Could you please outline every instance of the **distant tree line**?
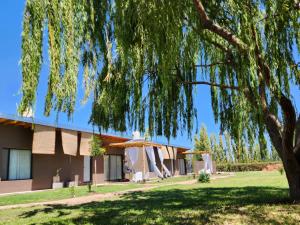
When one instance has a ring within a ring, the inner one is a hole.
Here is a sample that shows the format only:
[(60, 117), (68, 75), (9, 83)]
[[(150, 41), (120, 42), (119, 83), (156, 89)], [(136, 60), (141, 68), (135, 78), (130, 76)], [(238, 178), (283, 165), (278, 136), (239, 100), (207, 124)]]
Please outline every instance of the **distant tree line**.
[[(246, 143), (242, 140), (235, 142), (231, 137), (229, 133), (227, 132), (218, 136), (212, 132), (209, 137), (206, 128), (203, 124), (200, 129), (199, 136), (197, 133), (194, 138), (194, 151), (209, 151), (212, 155), (213, 159), (218, 163), (230, 163), (249, 162), (272, 161), (279, 161), (280, 159), (277, 152), (273, 146), (269, 149), (268, 148), (267, 141), (263, 138), (258, 139), (252, 143)], [(194, 155), (195, 159), (201, 160), (201, 155)]]

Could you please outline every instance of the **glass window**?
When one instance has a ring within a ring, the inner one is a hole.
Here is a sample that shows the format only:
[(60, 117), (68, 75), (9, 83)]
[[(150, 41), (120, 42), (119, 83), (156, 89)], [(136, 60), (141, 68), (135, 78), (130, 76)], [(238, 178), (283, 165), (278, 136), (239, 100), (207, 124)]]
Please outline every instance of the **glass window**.
[(185, 159), (179, 159), (179, 169), (180, 175), (185, 175), (186, 174), (185, 167)]
[(104, 164), (105, 172), (104, 170), (106, 180), (117, 180), (122, 179), (122, 156), (118, 155), (105, 155), (104, 158)]
[(31, 178), (31, 151), (27, 150), (21, 150), (11, 149), (9, 153), (9, 172), (8, 179), (10, 180), (29, 179)]

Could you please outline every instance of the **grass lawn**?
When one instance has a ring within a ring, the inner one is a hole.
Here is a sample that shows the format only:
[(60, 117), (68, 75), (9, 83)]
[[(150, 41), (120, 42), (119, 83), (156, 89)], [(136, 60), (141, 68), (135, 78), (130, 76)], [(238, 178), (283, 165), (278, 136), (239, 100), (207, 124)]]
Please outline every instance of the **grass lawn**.
[[(72, 198), (73, 194), (71, 188), (62, 188), (64, 189), (49, 190), (20, 194), (8, 195), (4, 196), (0, 196), (0, 206), (18, 204), (49, 201)], [(78, 197), (87, 195), (95, 193), (106, 193), (122, 191), (138, 188), (141, 188), (145, 186), (144, 184), (132, 183), (113, 183), (115, 184), (102, 185), (95, 187), (94, 185), (92, 188), (92, 193), (88, 192), (88, 186), (80, 186), (75, 188), (75, 196)], [(158, 179), (154, 179), (146, 183), (148, 184), (159, 185), (163, 185), (164, 183), (179, 182), (183, 181), (192, 180), (192, 176), (181, 176), (177, 177), (174, 177), (162, 180)]]
[[(8, 195), (4, 196), (0, 196), (0, 206), (27, 203), (40, 202), (56, 200), (71, 198), (73, 193), (71, 188), (62, 188), (64, 189), (49, 190), (20, 194)], [(75, 192), (75, 196), (78, 197), (87, 195), (95, 193), (105, 193), (123, 191), (143, 187), (143, 184), (130, 183), (121, 185), (115, 184), (110, 185), (92, 186), (92, 193), (88, 193), (88, 186), (81, 186), (74, 188)]]
[(275, 171), (273, 172), (254, 172), (238, 173), (233, 177), (213, 180), (208, 184), (202, 184), (161, 186), (146, 192), (140, 192), (130, 193), (118, 198), (100, 202), (96, 202), (74, 206), (55, 205), (40, 207), (17, 209), (4, 210), (0, 211), (0, 224), (171, 224), (286, 224), (300, 224), (300, 205), (289, 204), (287, 184), (284, 176)]
[(149, 184), (162, 184), (166, 183), (179, 182), (184, 181), (193, 180), (193, 177), (190, 175), (186, 176), (184, 176), (170, 177), (166, 179), (156, 179), (156, 178), (146, 182)]

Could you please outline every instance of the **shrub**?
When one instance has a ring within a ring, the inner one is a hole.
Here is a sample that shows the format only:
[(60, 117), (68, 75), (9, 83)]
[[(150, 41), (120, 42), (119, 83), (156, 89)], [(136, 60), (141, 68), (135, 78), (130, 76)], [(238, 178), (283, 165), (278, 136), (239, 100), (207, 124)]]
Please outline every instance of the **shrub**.
[(69, 188), (70, 192), (72, 198), (75, 198), (75, 186), (72, 186)]
[(87, 184), (89, 194), (91, 191), (92, 193), (92, 183), (90, 182)]
[(218, 164), (216, 165), (217, 169), (217, 171), (226, 172), (233, 172), (250, 171), (261, 171), (267, 167), (269, 165), (277, 165), (282, 163), (280, 162), (256, 162), (254, 163), (234, 163)]
[(280, 167), (278, 170), (281, 175), (283, 175), (284, 171), (283, 167)]
[(210, 174), (203, 172), (201, 172), (199, 176), (198, 181), (201, 183), (209, 183), (210, 181)]

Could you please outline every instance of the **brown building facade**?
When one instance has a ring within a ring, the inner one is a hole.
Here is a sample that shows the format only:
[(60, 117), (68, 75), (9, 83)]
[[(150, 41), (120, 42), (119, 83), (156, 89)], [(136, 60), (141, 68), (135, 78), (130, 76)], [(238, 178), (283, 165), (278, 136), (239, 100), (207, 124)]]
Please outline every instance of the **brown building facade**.
[[(0, 194), (4, 193), (30, 191), (34, 190), (49, 189), (53, 188), (53, 182), (58, 182), (55, 178), (59, 177), (59, 182), (66, 185), (82, 185), (88, 182), (92, 182), (98, 184), (108, 181), (125, 179), (125, 175), (123, 170), (124, 156), (124, 149), (108, 147), (106, 147), (106, 152), (104, 156), (94, 158), (83, 152), (87, 149), (81, 150), (83, 135), (88, 133), (87, 132), (63, 129), (58, 127), (44, 126), (50, 128), (49, 138), (41, 140), (41, 143), (36, 144), (35, 142), (38, 136), (34, 124), (24, 121), (12, 119), (0, 118)], [(176, 148), (177, 154), (177, 158), (165, 159), (165, 163), (174, 175), (185, 174), (184, 168), (184, 155), (179, 153), (188, 149), (183, 148)], [(104, 146), (108, 146), (110, 143), (127, 142), (129, 138), (107, 135), (100, 135)], [(45, 149), (53, 144), (53, 152), (47, 152), (42, 149), (35, 149), (39, 146), (44, 146)], [(156, 176), (150, 169), (148, 163), (146, 169), (151, 174), (150, 178)], [(69, 133), (74, 136), (66, 136)], [(173, 148), (170, 145), (165, 148)], [(75, 150), (73, 146), (77, 146)]]

